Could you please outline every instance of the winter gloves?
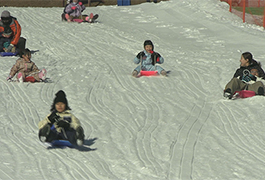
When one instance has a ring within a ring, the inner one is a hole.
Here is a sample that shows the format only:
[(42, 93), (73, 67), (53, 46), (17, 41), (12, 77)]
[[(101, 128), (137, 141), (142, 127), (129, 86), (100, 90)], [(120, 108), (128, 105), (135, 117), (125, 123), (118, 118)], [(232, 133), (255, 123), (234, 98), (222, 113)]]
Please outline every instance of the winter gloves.
[(57, 115), (55, 111), (54, 110), (48, 118), (52, 125), (53, 124), (56, 122), (58, 127), (65, 128), (63, 129), (68, 129), (70, 127), (70, 123), (69, 122), (64, 120), (60, 120), (60, 116)]
[(12, 44), (11, 44), (4, 50), (7, 52), (11, 52), (13, 47), (15, 46)]
[(55, 111), (54, 110), (48, 118), (51, 123), (52, 124), (53, 124), (58, 121), (59, 121), (60, 116), (57, 115)]
[(136, 57), (139, 59), (144, 56), (145, 56), (145, 53), (142, 51), (139, 53), (138, 54)]
[(57, 122), (57, 126), (60, 127), (65, 128), (63, 129), (68, 129), (70, 127), (70, 123), (69, 122), (64, 120), (59, 120), (61, 121)]

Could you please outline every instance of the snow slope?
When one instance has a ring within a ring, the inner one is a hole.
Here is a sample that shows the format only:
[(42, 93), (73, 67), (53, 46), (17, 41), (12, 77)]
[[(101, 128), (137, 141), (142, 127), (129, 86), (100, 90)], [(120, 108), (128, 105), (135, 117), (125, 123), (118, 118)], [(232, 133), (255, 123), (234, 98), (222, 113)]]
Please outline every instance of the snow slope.
[[(253, 53), (255, 59), (265, 64), (265, 35), (262, 27), (242, 23), (242, 19), (228, 12), (228, 5), (217, 0), (179, 0), (156, 3), (148, 3), (132, 6), (104, 6), (88, 8), (83, 12), (87, 14), (91, 12), (100, 14), (97, 24), (81, 24), (61, 22), (59, 18), (64, 8), (26, 8), (0, 7), (0, 12), (7, 9), (17, 18), (23, 29), (21, 35), (27, 39), (27, 47), (33, 51), (32, 59), (39, 68), (45, 67), (48, 71), (48, 78), (52, 79), (53, 83), (29, 84), (10, 83), (5, 80), (17, 57), (2, 57), (0, 69), (1, 116), (0, 127), (0, 179), (6, 180), (17, 179), (62, 179), (161, 180), (254, 179), (264, 179), (265, 154), (264, 145), (264, 105), (264, 97), (255, 97), (235, 101), (223, 100), (222, 90), (239, 66), (239, 60), (242, 52), (249, 51)], [(37, 125), (49, 112), (55, 93), (61, 89), (65, 90), (72, 112), (81, 120), (86, 136), (85, 146), (82, 150), (70, 149), (46, 149), (39, 141), (37, 136), (38, 130)], [(150, 77), (132, 78), (131, 73), (136, 66), (133, 62), (135, 55), (143, 49), (143, 41), (150, 38), (155, 46), (155, 50), (165, 58), (165, 63), (160, 65), (170, 72), (169, 77)]]

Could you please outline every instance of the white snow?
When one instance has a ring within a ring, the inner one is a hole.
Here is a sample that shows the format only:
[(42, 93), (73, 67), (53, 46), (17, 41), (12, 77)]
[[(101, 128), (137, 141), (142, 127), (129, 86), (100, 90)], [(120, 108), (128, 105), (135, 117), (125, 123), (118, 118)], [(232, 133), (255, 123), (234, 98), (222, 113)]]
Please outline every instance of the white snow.
[[(0, 179), (7, 180), (75, 179), (112, 180), (192, 180), (264, 179), (265, 153), (264, 147), (265, 105), (265, 98), (260, 96), (232, 101), (223, 99), (223, 89), (238, 67), (241, 53), (247, 51), (251, 52), (256, 60), (265, 63), (265, 35), (263, 27), (242, 23), (241, 19), (228, 11), (228, 5), (218, 0), (174, 0), (157, 3), (145, 3), (133, 6), (104, 6), (87, 8), (83, 13), (87, 14), (91, 12), (99, 14), (98, 24), (82, 24), (62, 22), (60, 18), (63, 8), (30, 8), (0, 7), (0, 11), (9, 10), (18, 20), (22, 27), (22, 36), (27, 39), (27, 47), (34, 52), (31, 59), (40, 68), (45, 67), (48, 72), (47, 77), (53, 80), (53, 83), (8, 83), (6, 78), (17, 57), (1, 57), (0, 104), (1, 113), (0, 130)], [(73, 149), (46, 149), (38, 138), (38, 122), (48, 114), (55, 94), (60, 89), (65, 90), (73, 114), (80, 119), (85, 131), (86, 147), (81, 150)], [(161, 66), (170, 72), (169, 77), (150, 77), (132, 78), (131, 73), (137, 65), (133, 63), (133, 59), (139, 51), (143, 50), (143, 42), (148, 39), (152, 40), (156, 50), (164, 57), (165, 61)]]

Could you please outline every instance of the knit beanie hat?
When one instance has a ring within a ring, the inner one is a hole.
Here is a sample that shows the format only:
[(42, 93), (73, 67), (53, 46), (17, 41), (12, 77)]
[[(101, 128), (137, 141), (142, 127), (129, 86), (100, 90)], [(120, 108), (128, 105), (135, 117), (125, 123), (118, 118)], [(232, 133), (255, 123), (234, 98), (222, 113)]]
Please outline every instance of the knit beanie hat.
[(56, 96), (54, 100), (54, 104), (59, 103), (57, 102), (62, 102), (63, 103), (67, 105), (65, 106), (68, 106), (68, 102), (66, 98), (66, 95), (64, 91), (61, 90), (59, 91), (55, 94)]
[(10, 16), (10, 12), (6, 10), (2, 12), (1, 17), (2, 18), (9, 18)]
[(154, 48), (154, 46), (151, 40), (146, 40), (144, 43), (144, 47), (147, 45), (151, 45), (152, 47), (152, 51)]

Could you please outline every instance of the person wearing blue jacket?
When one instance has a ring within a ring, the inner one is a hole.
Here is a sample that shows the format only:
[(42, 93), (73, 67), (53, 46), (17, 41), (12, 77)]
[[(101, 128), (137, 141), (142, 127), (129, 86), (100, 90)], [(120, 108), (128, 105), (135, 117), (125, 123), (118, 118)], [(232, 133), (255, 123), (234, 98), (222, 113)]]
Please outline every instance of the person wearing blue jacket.
[(144, 51), (139, 52), (137, 56), (133, 60), (135, 64), (137, 64), (141, 63), (140, 65), (136, 67), (132, 73), (132, 76), (137, 77), (141, 70), (146, 71), (156, 71), (160, 74), (164, 76), (168, 75), (167, 74), (166, 71), (160, 66), (155, 64), (161, 64), (164, 62), (164, 58), (158, 53), (154, 51), (154, 46), (151, 40), (146, 40), (144, 43)]

